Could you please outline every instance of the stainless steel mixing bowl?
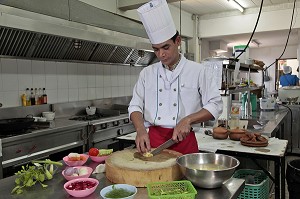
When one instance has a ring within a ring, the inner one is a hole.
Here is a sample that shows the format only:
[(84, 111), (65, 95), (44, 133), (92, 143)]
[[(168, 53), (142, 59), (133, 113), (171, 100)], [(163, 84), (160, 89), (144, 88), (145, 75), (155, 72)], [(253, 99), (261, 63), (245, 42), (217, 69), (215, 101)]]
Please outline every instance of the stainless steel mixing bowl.
[[(210, 153), (195, 153), (191, 154), (188, 154), (178, 157), (176, 161), (185, 177), (189, 180), (195, 185), (202, 188), (216, 188), (221, 186), (226, 181), (231, 178), (236, 168), (239, 166), (240, 162), (235, 158), (227, 155)], [(213, 167), (209, 168), (200, 168), (204, 166), (214, 165)], [(220, 165), (218, 166), (223, 168), (213, 168), (216, 167), (215, 165)], [(216, 170), (210, 170), (214, 169)]]

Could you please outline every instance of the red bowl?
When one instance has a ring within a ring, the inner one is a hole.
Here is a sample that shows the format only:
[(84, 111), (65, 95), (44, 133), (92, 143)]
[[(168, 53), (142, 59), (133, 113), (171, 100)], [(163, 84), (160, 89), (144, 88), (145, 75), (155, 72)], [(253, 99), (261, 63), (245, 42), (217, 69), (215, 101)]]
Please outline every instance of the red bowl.
[(80, 154), (82, 160), (77, 161), (73, 161), (69, 160), (68, 156), (65, 156), (63, 159), (63, 160), (65, 163), (66, 164), (69, 166), (81, 166), (85, 164), (89, 157), (89, 155), (85, 154)]
[(92, 174), (93, 170), (91, 167), (83, 166), (77, 166), (72, 168), (76, 168), (78, 169), (82, 168), (86, 168), (88, 172), (87, 174), (83, 175), (75, 176), (71, 176), (65, 175), (65, 170), (62, 171), (62, 175), (66, 178), (65, 179), (69, 181), (70, 180), (81, 178), (90, 178), (88, 177)]
[(92, 161), (100, 163), (105, 161), (109, 156), (110, 155), (105, 155), (107, 156), (90, 156), (90, 157)]
[[(71, 180), (67, 182), (64, 184), (64, 188), (68, 194), (69, 194), (75, 197), (85, 197), (93, 193), (96, 189), (99, 184), (99, 181), (97, 179), (91, 178), (79, 178), (77, 179)], [(84, 189), (82, 190), (71, 190), (67, 188), (73, 185), (74, 187), (75, 185), (75, 183), (80, 183), (85, 182), (87, 181), (91, 183), (95, 183), (95, 185), (93, 187)]]

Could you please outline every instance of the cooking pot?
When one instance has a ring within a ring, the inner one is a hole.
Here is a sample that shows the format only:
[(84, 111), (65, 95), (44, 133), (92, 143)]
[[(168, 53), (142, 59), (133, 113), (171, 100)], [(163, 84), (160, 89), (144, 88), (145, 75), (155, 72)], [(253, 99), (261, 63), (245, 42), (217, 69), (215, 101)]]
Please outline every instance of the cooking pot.
[(0, 122), (0, 132), (2, 133), (11, 132), (15, 132), (23, 130), (27, 130), (30, 126), (31, 127), (34, 122), (34, 120), (36, 119), (27, 117), (25, 118), (19, 118), (5, 119), (1, 119)]

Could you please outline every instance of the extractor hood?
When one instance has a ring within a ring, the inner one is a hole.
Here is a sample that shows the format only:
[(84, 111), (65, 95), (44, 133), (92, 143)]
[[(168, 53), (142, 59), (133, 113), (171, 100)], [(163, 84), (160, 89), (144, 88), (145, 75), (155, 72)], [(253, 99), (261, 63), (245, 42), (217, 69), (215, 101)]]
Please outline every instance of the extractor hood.
[(113, 64), (120, 64), (142, 66), (146, 66), (157, 61), (155, 54), (151, 50), (151, 46), (141, 23), (100, 9), (76, 0), (11, 0), (7, 1), (3, 0), (0, 4), (0, 56), (5, 56), (32, 59), (77, 61), (90, 62), (97, 62)]

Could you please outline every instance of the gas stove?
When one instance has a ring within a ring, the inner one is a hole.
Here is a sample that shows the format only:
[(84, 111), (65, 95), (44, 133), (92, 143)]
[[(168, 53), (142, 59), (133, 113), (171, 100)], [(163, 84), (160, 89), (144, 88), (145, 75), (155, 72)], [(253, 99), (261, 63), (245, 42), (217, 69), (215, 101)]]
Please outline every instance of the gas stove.
[(11, 131), (7, 132), (3, 131), (0, 131), (0, 139), (16, 136), (24, 134), (27, 134), (32, 132), (36, 130), (38, 130), (50, 128), (51, 124), (50, 122), (33, 122), (33, 124), (29, 127), (25, 129), (23, 129), (16, 131)]
[(93, 115), (88, 115), (74, 116), (69, 119), (69, 120), (84, 121), (89, 121), (98, 120), (103, 118), (105, 117), (101, 114), (95, 114)]

